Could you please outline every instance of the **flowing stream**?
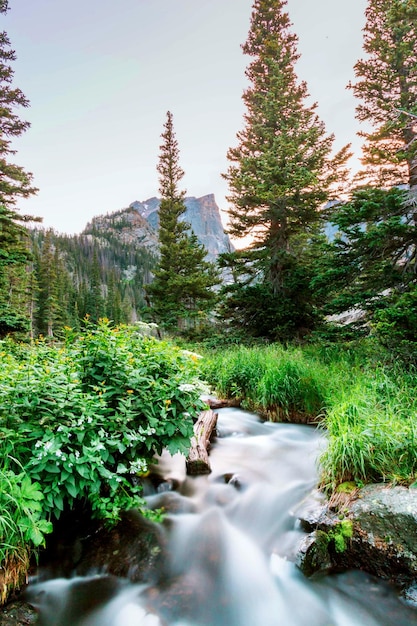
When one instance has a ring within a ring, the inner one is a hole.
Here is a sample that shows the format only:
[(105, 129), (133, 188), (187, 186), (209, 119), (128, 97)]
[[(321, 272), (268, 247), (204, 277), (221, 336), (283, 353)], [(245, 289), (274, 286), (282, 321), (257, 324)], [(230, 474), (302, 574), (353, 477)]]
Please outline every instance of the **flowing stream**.
[(360, 571), (309, 579), (305, 578), (293, 562), (301, 535), (295, 512), (317, 484), (316, 459), (325, 442), (320, 432), (308, 426), (262, 423), (255, 415), (236, 409), (220, 409), (217, 437), (210, 454), (212, 472), (208, 477), (186, 477), (184, 457), (162, 455), (157, 470), (163, 480), (157, 493), (148, 492), (149, 506), (174, 505), (178, 513), (170, 513), (165, 524), (169, 552), (158, 583), (153, 585), (133, 584), (115, 577), (95, 576), (34, 582), (29, 587), (32, 596), (37, 598), (41, 626), (383, 626), (417, 626), (417, 611), (398, 597), (394, 588)]

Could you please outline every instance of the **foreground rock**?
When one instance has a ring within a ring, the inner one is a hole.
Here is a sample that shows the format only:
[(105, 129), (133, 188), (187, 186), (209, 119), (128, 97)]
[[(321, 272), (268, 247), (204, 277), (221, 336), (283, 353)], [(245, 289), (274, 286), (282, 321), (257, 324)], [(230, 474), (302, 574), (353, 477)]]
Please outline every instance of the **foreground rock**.
[(297, 513), (303, 528), (309, 533), (304, 539), (300, 547), (297, 564), (308, 577), (319, 571), (355, 569), (361, 569), (379, 577), (404, 586), (410, 585), (417, 575), (417, 489), (402, 487), (393, 487), (377, 484), (354, 490), (350, 493), (342, 493), (329, 502), (325, 502), (317, 493)]
[[(163, 525), (150, 522), (137, 511), (133, 510), (124, 513), (121, 520), (114, 528), (108, 529), (99, 523), (87, 520), (80, 520), (70, 515), (59, 524), (53, 536), (49, 539), (46, 551), (41, 554), (40, 572), (40, 580), (59, 578), (71, 579), (75, 576), (95, 575), (100, 584), (100, 596), (97, 601), (103, 601), (103, 581), (108, 583), (109, 598), (114, 592), (119, 580), (128, 580), (135, 582), (153, 583), (157, 580), (163, 567), (165, 556), (165, 533)], [(35, 585), (30, 586), (28, 592), (24, 591), (17, 601), (11, 602), (0, 609), (0, 626), (28, 626), (38, 622)], [(69, 622), (59, 622), (55, 624), (64, 624), (70, 626)]]
[(38, 622), (38, 616), (36, 610), (30, 604), (20, 601), (14, 601), (2, 608), (0, 612), (0, 626), (29, 626)]
[(93, 573), (105, 574), (128, 579), (133, 582), (149, 582), (156, 578), (164, 558), (165, 542), (165, 533), (162, 525), (154, 523), (144, 518), (139, 511), (133, 510), (124, 513), (120, 521), (112, 528), (108, 529), (102, 524), (93, 521), (84, 525), (75, 523), (71, 529), (72, 517), (58, 526), (41, 561), (41, 570), (47, 578), (83, 576)]

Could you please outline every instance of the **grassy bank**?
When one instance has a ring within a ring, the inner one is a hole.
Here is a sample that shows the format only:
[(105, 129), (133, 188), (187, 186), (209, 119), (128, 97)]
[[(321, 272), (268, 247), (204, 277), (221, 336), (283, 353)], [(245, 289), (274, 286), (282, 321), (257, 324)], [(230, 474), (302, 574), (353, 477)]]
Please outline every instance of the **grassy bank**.
[(331, 492), (347, 480), (360, 484), (383, 481), (411, 485), (417, 480), (417, 380), (414, 372), (392, 364), (384, 364), (380, 356), (372, 353), (366, 343), (353, 346), (326, 347), (319, 345), (302, 348), (276, 345), (249, 348), (239, 347), (207, 353), (202, 363), (202, 374), (221, 397), (241, 399), (243, 407), (256, 411), (268, 419), (283, 421), (320, 422), (320, 426), (327, 429), (328, 445), (320, 460), (322, 485)]

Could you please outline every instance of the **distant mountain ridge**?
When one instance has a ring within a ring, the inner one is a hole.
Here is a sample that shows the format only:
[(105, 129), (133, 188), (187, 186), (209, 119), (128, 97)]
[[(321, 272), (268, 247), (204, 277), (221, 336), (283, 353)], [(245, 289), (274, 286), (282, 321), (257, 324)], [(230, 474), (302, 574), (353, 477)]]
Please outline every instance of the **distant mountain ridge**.
[[(48, 293), (54, 293), (54, 314), (51, 330), (55, 336), (66, 326), (80, 328), (87, 315), (93, 322), (105, 316), (115, 323), (132, 323), (149, 315), (145, 288), (152, 280), (159, 256), (158, 227), (158, 211), (161, 201), (155, 197), (142, 202), (133, 202), (128, 208), (92, 218), (80, 235), (66, 235), (36, 228), (30, 229), (31, 245), (34, 258), (34, 280), (36, 285), (48, 285)], [(233, 248), (224, 230), (214, 195), (210, 194), (201, 198), (190, 197), (185, 199), (186, 211), (184, 217), (191, 225), (200, 242), (207, 248), (209, 260), (215, 260), (220, 253), (229, 251)], [(46, 306), (42, 304), (38, 290), (34, 313), (33, 326), (35, 334), (49, 332), (50, 314), (46, 320)]]
[[(124, 243), (136, 245), (143, 247), (153, 254), (158, 254), (158, 238), (160, 198), (152, 197), (144, 201), (133, 201), (128, 208), (95, 217), (87, 225), (82, 234), (98, 237), (110, 230)], [(193, 197), (185, 197), (184, 202), (186, 209), (183, 219), (188, 222), (200, 242), (207, 250), (207, 259), (213, 261), (222, 253), (230, 251), (234, 249), (221, 221), (220, 210), (215, 200), (214, 194), (209, 194), (199, 198)]]

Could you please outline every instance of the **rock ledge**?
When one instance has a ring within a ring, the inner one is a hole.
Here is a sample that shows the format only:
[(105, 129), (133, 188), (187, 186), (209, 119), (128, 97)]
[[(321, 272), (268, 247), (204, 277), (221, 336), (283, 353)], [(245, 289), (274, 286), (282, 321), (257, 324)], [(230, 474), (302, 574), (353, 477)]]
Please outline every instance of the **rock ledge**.
[(417, 489), (398, 486), (394, 487), (381, 484), (366, 485), (343, 498), (335, 505), (328, 501), (324, 502), (316, 492), (297, 513), (303, 528), (309, 534), (303, 539), (298, 552), (297, 563), (303, 572), (308, 576), (320, 571), (329, 570), (339, 571), (349, 569), (361, 569), (367, 572), (405, 587), (415, 581), (417, 574)]

